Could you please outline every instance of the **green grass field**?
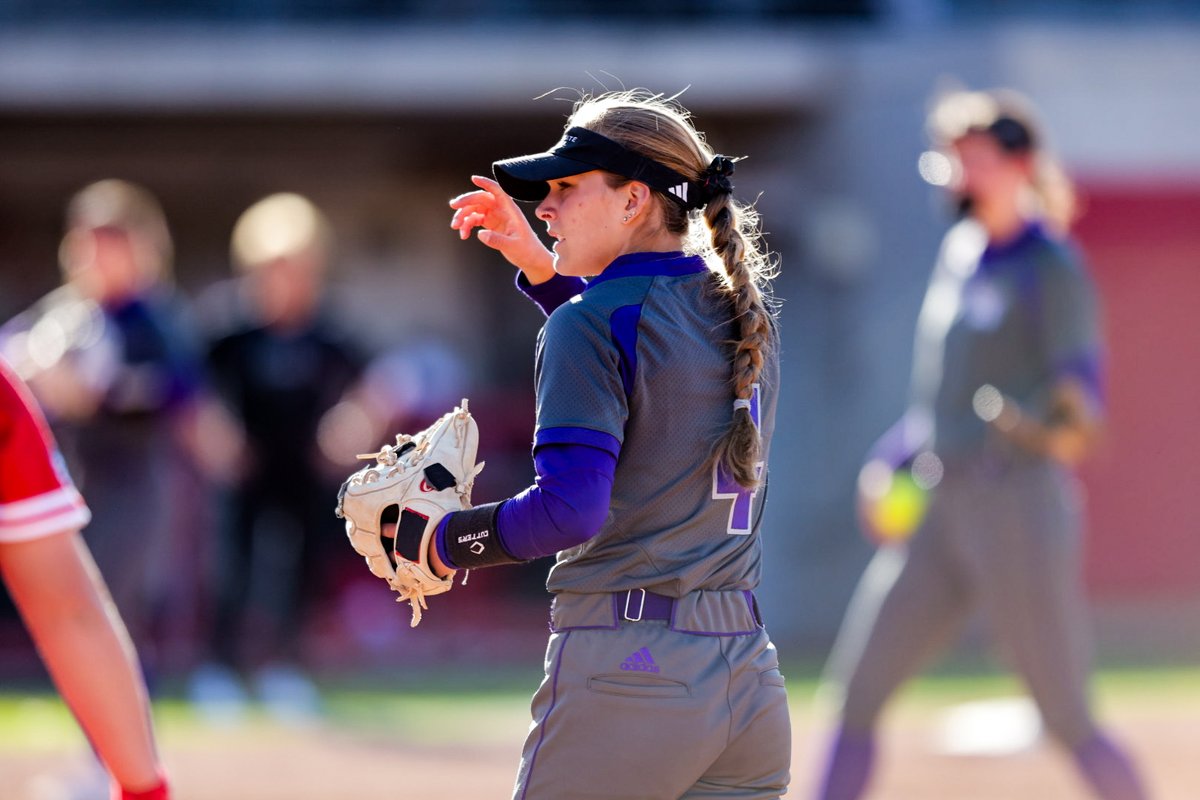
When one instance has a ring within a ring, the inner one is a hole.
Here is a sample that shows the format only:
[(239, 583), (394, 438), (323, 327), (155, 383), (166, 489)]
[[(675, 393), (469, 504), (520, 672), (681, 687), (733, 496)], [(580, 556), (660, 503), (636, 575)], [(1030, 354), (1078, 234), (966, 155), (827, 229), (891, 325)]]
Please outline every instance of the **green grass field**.
[[(398, 682), (373, 679), (325, 681), (321, 686), (326, 711), (318, 725), (282, 725), (257, 706), (235, 727), (210, 727), (180, 696), (169, 691), (155, 702), (155, 719), (162, 749), (179, 787), (179, 800), (248, 800), (388, 797), (394, 786), (382, 764), (389, 762), (398, 768), (427, 767), (431, 782), (470, 754), (471, 782), (441, 796), (463, 798), (505, 796), (528, 724), (528, 701), (538, 678), (536, 671), (481, 672), (407, 672)], [(885, 727), (889, 751), (894, 753), (877, 796), (891, 800), (968, 797), (981, 800), (1026, 796), (1074, 800), (1072, 777), (1050, 747), (1006, 760), (949, 760), (927, 751), (924, 745), (944, 710), (965, 702), (1021, 695), (1015, 679), (995, 671), (939, 672), (913, 681), (897, 699)], [(1189, 754), (1200, 739), (1200, 665), (1108, 668), (1095, 674), (1098, 714), (1130, 742), (1152, 776), (1159, 800), (1194, 800), (1200, 796), (1200, 767)], [(84, 740), (62, 702), (46, 689), (26, 691), (0, 691), (0, 786), (18, 787), (64, 762), (78, 762), (85, 751)], [(829, 723), (812, 670), (797, 666), (789, 676), (795, 739), (793, 796), (805, 797)], [(955, 793), (960, 786), (1019, 780), (1003, 793)], [(0, 792), (6, 800), (37, 800), (40, 794)]]
[[(393, 720), (403, 720), (421, 730), (421, 739), (435, 743), (461, 742), (464, 730), (483, 738), (502, 721), (527, 714), (529, 697), (536, 686), (537, 674), (448, 672), (443, 670), (424, 674), (411, 673), (385, 688), (382, 680), (327, 681), (322, 684), (326, 721), (332, 726), (369, 733), (387, 733)], [(64, 703), (48, 688), (39, 687), (26, 691), (0, 690), (0, 752), (10, 755), (24, 751), (53, 750), (82, 739)], [(1200, 735), (1200, 665), (1109, 668), (1095, 673), (1095, 691), (1100, 705), (1188, 707), (1195, 710)], [(912, 710), (935, 709), (980, 698), (1015, 695), (1023, 692), (1017, 679), (1007, 674), (990, 671), (929, 674), (912, 681), (897, 699), (897, 706)], [(205, 727), (186, 701), (170, 693), (155, 700), (155, 720), (162, 738), (205, 736)], [(788, 687), (796, 715), (807, 716), (819, 683), (809, 670), (801, 670), (801, 676), (788, 672)], [(271, 724), (263, 709), (252, 708), (248, 720), (250, 726)]]

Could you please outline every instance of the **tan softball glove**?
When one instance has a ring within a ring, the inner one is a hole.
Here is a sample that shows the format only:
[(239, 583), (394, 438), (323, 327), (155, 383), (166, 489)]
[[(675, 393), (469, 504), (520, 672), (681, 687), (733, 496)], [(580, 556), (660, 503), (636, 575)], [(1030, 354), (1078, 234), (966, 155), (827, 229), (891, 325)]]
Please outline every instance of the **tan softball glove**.
[[(478, 445), (478, 429), (464, 398), (462, 404), (416, 435), (398, 434), (394, 445), (384, 445), (378, 453), (357, 456), (376, 462), (353, 473), (340, 488), (335, 514), (345, 520), (345, 529), (353, 549), (364, 557), (372, 574), (385, 580), (399, 595), (397, 602), (410, 602), (413, 628), (420, 623), (427, 596), (444, 593), (453, 587), (453, 573), (441, 579), (434, 573), (429, 560), (429, 548), (439, 522), (449, 512), (471, 508), (472, 483), (485, 464), (475, 462)], [(395, 537), (384, 535), (394, 530)]]

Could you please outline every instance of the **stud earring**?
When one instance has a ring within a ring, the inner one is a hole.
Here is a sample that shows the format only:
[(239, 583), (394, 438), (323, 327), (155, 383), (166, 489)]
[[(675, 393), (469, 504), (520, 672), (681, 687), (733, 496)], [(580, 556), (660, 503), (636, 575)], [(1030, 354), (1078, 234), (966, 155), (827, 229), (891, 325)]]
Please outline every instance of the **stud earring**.
[(630, 220), (632, 215), (630, 214), (625, 214), (622, 220), (623, 223), (628, 223)]

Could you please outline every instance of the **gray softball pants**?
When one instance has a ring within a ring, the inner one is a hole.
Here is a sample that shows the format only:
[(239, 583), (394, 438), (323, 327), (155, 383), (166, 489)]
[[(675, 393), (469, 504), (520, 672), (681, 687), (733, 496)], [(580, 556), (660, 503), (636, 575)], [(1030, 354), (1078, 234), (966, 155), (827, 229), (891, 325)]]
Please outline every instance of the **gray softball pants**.
[(842, 722), (846, 731), (869, 733), (891, 694), (957, 637), (972, 611), (981, 609), (1006, 661), (1022, 678), (1039, 709), (1047, 730), (1070, 748), (1081, 744), (1096, 731), (1088, 700), (1090, 633), (1081, 574), (1081, 504), (1074, 476), (1060, 466), (1044, 460), (990, 461), (983, 457), (947, 463), (945, 477), (933, 495), (925, 521), (906, 547), (885, 547), (875, 555), (858, 586), (830, 661), (830, 675), (841, 690)]
[(791, 743), (787, 697), (775, 648), (741, 592), (697, 592), (677, 602), (671, 620), (630, 621), (610, 595), (558, 595), (552, 615), (553, 629), (546, 655), (544, 679), (532, 702), (533, 723), (525, 743), (513, 800), (661, 800), (690, 799), (769, 800), (784, 795), (789, 778)]

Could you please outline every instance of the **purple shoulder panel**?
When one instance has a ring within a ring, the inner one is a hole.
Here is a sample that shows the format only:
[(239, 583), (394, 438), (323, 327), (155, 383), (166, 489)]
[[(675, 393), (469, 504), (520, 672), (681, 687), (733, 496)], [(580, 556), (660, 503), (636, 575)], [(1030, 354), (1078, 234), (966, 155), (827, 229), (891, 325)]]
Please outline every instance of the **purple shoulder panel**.
[(622, 383), (626, 397), (631, 397), (637, 368), (637, 330), (641, 315), (642, 305), (625, 305), (614, 310), (610, 317), (610, 329), (612, 338), (620, 357), (619, 367)]

